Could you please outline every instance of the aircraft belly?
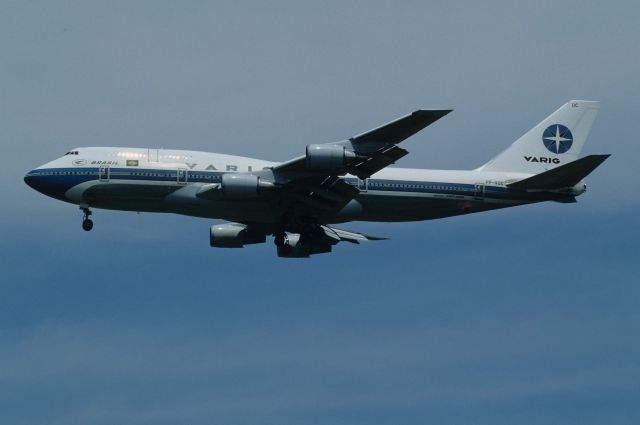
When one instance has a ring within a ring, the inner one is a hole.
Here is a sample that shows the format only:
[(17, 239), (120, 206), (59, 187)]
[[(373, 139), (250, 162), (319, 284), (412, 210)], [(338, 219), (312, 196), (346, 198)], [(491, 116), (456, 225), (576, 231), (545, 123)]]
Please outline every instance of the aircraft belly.
[[(200, 198), (196, 195), (201, 185), (195, 184), (184, 185), (161, 183), (110, 182), (101, 183), (95, 182), (77, 187), (68, 192), (69, 197), (79, 204), (86, 202), (91, 206), (107, 209), (149, 212), (168, 212), (200, 217), (242, 222), (274, 223), (280, 220), (284, 211), (268, 199), (252, 201), (213, 200)], [(356, 220), (367, 221), (412, 221), (433, 219), (495, 209), (514, 205), (514, 203), (460, 195), (368, 191), (360, 194), (335, 215), (330, 217), (323, 217), (323, 221), (334, 223)], [(81, 193), (81, 199), (77, 196)]]
[(99, 208), (138, 211), (147, 211), (154, 212), (167, 210), (164, 200), (167, 195), (180, 188), (175, 186), (163, 184), (152, 184), (103, 183), (99, 184), (95, 184), (83, 191), (82, 198), (92, 206)]
[(276, 210), (268, 199), (248, 200), (237, 200), (211, 199), (198, 197), (197, 194), (202, 185), (198, 184), (193, 184), (185, 186), (165, 197), (164, 202), (171, 211), (176, 213), (207, 218), (212, 218), (223, 219), (231, 221), (248, 222), (272, 222), (277, 221)]
[(395, 194), (391, 195), (383, 194), (374, 194), (370, 192), (359, 196), (358, 200), (362, 206), (362, 214), (358, 220), (369, 221), (412, 221), (433, 219), (484, 211), (511, 206), (512, 204), (508, 204), (489, 201), (484, 199), (458, 195), (445, 196), (441, 195), (435, 195)]

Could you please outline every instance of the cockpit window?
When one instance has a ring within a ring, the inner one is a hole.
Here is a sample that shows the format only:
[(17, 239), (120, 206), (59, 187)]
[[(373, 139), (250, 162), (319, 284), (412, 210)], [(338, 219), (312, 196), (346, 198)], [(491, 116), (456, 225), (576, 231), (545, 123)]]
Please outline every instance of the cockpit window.
[(66, 153), (65, 156), (68, 155), (77, 155), (80, 153), (77, 151), (70, 151)]

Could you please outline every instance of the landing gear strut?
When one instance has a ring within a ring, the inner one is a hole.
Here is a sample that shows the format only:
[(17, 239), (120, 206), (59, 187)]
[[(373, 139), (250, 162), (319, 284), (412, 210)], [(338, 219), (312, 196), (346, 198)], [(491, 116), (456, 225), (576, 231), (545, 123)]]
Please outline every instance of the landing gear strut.
[(93, 221), (88, 217), (90, 217), (92, 213), (89, 208), (85, 207), (80, 207), (84, 214), (83, 218), (82, 225), (83, 230), (88, 231), (92, 230), (93, 226)]
[(283, 231), (279, 231), (275, 233), (274, 234), (275, 238), (274, 239), (274, 244), (279, 248), (283, 247), (285, 243), (286, 237), (286, 233)]

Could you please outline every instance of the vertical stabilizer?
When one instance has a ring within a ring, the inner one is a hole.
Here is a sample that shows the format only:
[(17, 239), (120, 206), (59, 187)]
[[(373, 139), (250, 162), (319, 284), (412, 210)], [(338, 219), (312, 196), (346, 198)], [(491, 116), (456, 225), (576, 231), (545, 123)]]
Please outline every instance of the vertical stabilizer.
[(478, 169), (482, 171), (501, 171), (537, 174), (574, 161), (578, 158), (599, 109), (599, 102), (593, 101), (572, 100), (568, 102), (518, 139), (508, 148), (496, 157)]

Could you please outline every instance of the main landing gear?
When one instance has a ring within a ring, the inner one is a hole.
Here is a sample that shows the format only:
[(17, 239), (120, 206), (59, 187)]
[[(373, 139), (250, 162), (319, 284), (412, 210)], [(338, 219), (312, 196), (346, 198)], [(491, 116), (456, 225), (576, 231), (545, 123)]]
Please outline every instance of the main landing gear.
[(83, 230), (88, 231), (92, 230), (93, 226), (93, 221), (88, 217), (90, 217), (92, 213), (89, 208), (85, 207), (80, 207), (84, 214), (83, 218), (82, 225)]
[(283, 247), (285, 245), (286, 237), (286, 233), (283, 231), (279, 231), (274, 233), (274, 244), (279, 248)]

